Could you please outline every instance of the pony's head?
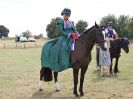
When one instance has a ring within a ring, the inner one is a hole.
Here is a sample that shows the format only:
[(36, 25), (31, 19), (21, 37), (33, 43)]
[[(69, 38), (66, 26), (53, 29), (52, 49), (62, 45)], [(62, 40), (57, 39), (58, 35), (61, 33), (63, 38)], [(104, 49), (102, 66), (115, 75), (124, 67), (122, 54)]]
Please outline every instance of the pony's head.
[(127, 38), (122, 38), (122, 48), (127, 54), (129, 51), (129, 42)]

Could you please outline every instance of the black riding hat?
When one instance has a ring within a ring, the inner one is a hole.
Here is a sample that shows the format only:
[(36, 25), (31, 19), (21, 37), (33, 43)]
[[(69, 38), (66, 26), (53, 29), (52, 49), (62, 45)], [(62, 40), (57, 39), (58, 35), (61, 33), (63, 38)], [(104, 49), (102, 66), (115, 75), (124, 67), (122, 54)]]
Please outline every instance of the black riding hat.
[(113, 22), (111, 21), (109, 21), (107, 25), (108, 26), (113, 26)]
[(71, 15), (71, 10), (67, 8), (64, 8), (64, 9), (61, 13), (62, 17), (64, 15)]

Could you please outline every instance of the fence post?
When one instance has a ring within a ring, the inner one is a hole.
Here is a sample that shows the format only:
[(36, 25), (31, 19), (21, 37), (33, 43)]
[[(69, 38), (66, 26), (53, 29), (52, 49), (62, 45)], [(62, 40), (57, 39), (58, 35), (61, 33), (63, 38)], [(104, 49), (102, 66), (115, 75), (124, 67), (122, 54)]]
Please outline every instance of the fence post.
[(17, 41), (16, 43), (16, 49), (17, 47)]
[(37, 49), (37, 45), (35, 40), (35, 46)]
[(5, 47), (5, 42), (4, 44), (4, 49)]
[(24, 46), (25, 49), (25, 42), (23, 42)]

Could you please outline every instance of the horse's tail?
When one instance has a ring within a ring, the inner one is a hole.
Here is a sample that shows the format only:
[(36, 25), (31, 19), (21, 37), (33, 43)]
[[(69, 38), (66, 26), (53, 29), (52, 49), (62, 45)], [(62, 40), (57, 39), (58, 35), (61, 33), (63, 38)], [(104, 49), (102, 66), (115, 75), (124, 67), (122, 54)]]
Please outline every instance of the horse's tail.
[(53, 79), (52, 70), (51, 69), (46, 67), (42, 67), (40, 71), (40, 80), (43, 81), (41, 80), (48, 81), (52, 81)]

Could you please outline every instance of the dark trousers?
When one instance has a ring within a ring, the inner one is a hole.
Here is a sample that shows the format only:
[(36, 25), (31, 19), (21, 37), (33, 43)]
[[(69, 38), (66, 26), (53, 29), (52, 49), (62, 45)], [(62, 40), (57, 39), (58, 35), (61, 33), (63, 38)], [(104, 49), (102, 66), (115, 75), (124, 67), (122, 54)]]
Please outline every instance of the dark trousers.
[(99, 54), (100, 48), (97, 48), (96, 46), (96, 65), (98, 68), (99, 64)]

